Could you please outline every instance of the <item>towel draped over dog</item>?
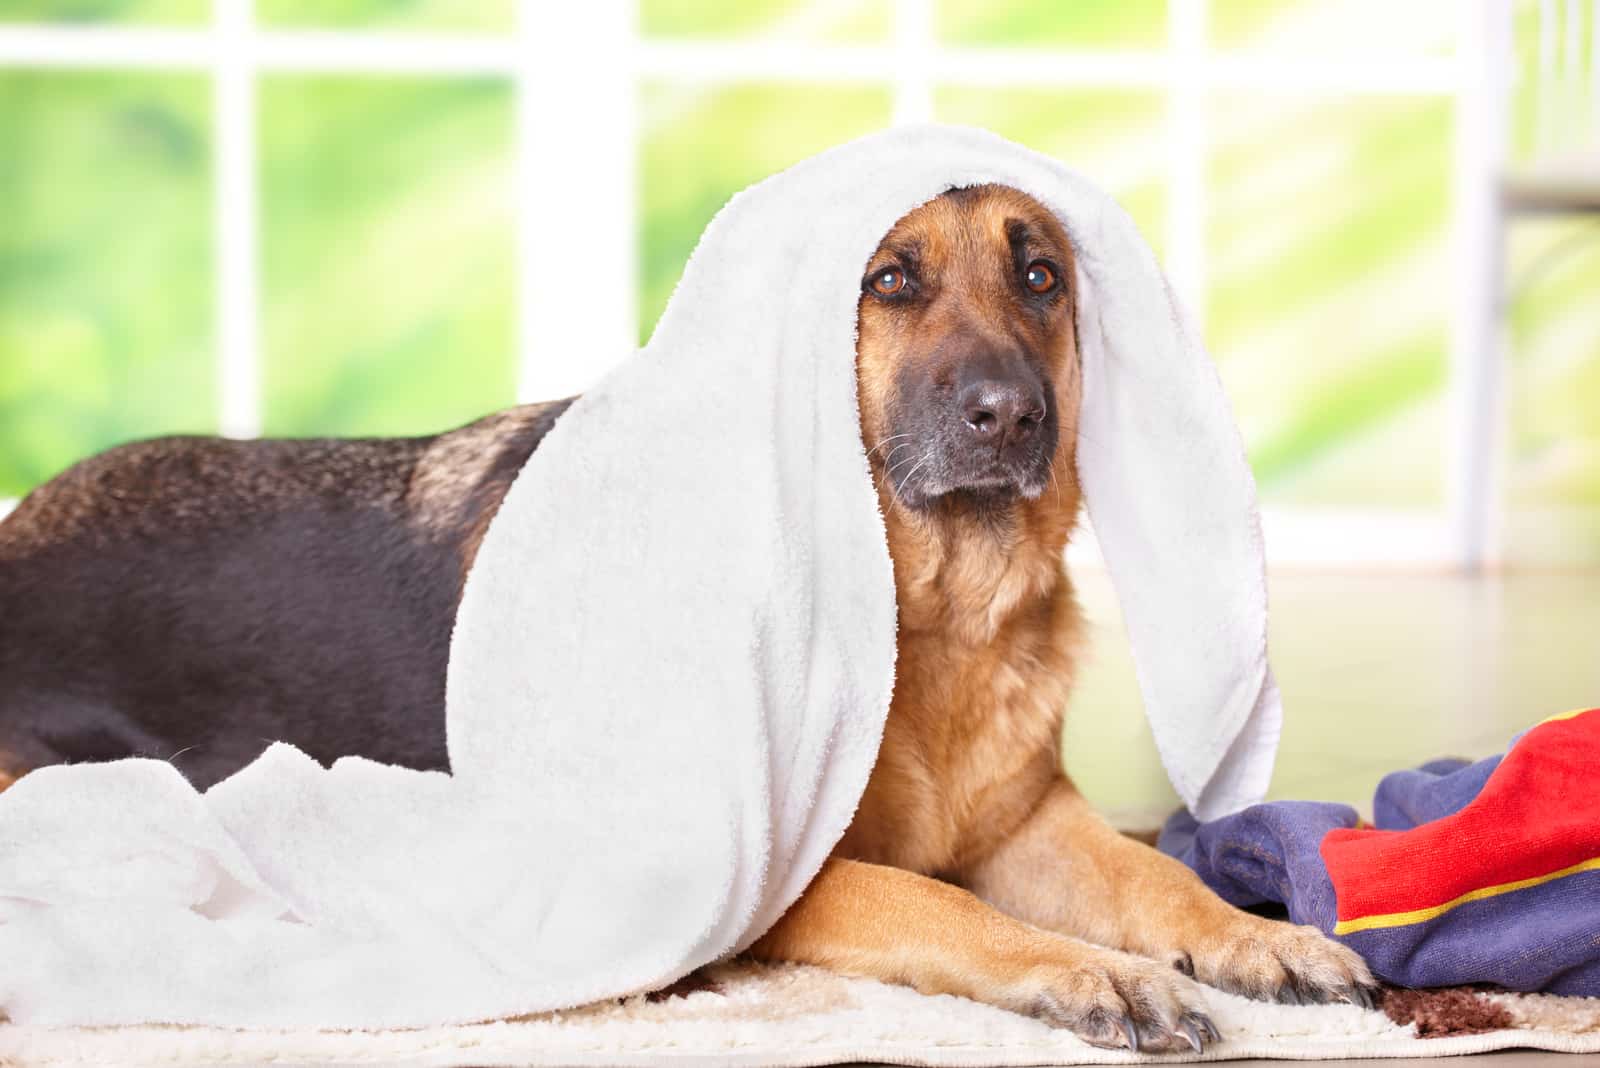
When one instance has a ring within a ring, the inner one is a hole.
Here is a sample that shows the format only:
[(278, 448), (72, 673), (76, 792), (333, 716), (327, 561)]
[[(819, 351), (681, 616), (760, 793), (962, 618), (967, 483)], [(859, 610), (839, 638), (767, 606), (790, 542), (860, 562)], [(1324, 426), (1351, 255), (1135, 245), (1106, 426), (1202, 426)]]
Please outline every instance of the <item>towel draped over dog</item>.
[(1257, 800), (1267, 783), (1280, 713), (1265, 650), (1265, 591), (1252, 481), (1216, 374), (1131, 220), (1110, 198), (1061, 164), (978, 130), (917, 126), (875, 135), (814, 157), (734, 197), (708, 227), (649, 345), (572, 404), (521, 471), (488, 530), (466, 584), (452, 639), (445, 710), (452, 773), (419, 772), (347, 757), (326, 768), (284, 743), (201, 795), (164, 761), (140, 760), (38, 769), (0, 797), (0, 1006), (19, 1023), (107, 1024), (150, 1021), (260, 1027), (398, 1027), (469, 1021), (560, 1008), (662, 985), (754, 942), (801, 893), (851, 821), (876, 756), (893, 689), (895, 589), (882, 518), (859, 431), (854, 372), (855, 319), (862, 273), (880, 238), (908, 211), (951, 187), (998, 182), (1030, 193), (1060, 216), (1076, 247), (1083, 390), (1078, 477), (1130, 631), (1147, 710), (1164, 763), (1184, 801), (1208, 818)]

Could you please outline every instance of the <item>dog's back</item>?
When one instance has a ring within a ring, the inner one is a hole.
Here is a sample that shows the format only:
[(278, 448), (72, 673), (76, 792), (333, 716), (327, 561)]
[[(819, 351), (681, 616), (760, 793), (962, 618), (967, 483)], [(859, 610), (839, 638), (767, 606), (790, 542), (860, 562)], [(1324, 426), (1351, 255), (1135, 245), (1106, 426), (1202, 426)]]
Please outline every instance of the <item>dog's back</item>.
[(322, 762), (352, 753), (423, 769), (445, 767), (443, 699), (450, 626), (475, 546), (511, 480), (567, 405), (559, 403), (504, 411), (455, 432), (432, 438), (239, 442), (208, 438), (169, 438), (125, 446), (86, 460), (34, 492), (0, 526), (0, 772), (15, 775), (42, 764), (138, 755), (169, 759), (202, 787), (244, 765), (271, 740), (291, 741)]

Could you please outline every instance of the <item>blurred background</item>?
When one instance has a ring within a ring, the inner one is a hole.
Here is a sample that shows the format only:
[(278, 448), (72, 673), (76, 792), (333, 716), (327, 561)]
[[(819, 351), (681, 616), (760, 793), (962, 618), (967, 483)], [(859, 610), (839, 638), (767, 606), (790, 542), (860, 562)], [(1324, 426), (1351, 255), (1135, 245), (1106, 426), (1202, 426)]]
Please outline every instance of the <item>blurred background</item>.
[[(768, 0), (645, 0), (567, 5), (461, 0), (0, 0), (0, 500), (18, 498), (80, 457), (127, 439), (177, 432), (291, 435), (413, 434), (447, 429), (500, 406), (577, 391), (648, 336), (703, 225), (734, 190), (825, 147), (898, 121), (974, 123), (1066, 160), (1107, 187), (1134, 215), (1202, 325), (1240, 419), (1264, 505), (1276, 611), (1274, 640), (1291, 716), (1275, 794), (1361, 797), (1377, 771), (1451, 748), (1475, 756), (1559, 705), (1600, 701), (1600, 374), (1600, 3), (1595, 0)], [(1085, 541), (1083, 585), (1098, 639), (1068, 738), (1069, 763), (1093, 796), (1118, 812), (1157, 808), (1170, 800), (1140, 719), (1115, 603)]]

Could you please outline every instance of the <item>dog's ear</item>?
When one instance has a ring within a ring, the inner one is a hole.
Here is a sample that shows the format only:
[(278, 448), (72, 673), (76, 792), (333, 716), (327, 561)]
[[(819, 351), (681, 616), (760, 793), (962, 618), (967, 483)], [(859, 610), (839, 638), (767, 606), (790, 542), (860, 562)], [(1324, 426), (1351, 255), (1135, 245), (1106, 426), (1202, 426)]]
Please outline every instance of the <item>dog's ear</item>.
[(1107, 199), (1089, 234), (1068, 220), (1078, 250), (1076, 323), (1084, 387), (1076, 458), (1088, 513), (1120, 601), (1147, 713), (1164, 766), (1183, 801), (1201, 819), (1214, 818), (1259, 800), (1265, 793), (1281, 725), (1281, 703), (1266, 655), (1266, 582), (1255, 487), (1235, 421), (1214, 366), (1131, 218)]

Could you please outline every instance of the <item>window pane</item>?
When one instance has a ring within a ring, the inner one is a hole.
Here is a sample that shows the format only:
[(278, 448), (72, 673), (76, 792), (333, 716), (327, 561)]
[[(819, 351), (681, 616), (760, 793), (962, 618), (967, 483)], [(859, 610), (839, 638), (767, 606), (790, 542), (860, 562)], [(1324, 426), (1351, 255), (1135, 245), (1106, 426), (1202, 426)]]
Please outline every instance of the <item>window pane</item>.
[(1596, 243), (1594, 226), (1581, 220), (1529, 220), (1514, 227), (1510, 278), (1516, 289), (1511, 312), (1511, 418), (1509, 476), (1507, 480), (1507, 553), (1512, 559), (1537, 564), (1600, 564), (1600, 296), (1600, 246)]
[[(1568, 11), (1565, 4), (1550, 4), (1551, 21), (1545, 22), (1541, 0), (1513, 0), (1512, 68), (1509, 73), (1510, 157), (1514, 164), (1547, 165), (1593, 174), (1598, 166), (1595, 154), (1600, 148), (1600, 58), (1600, 8), (1589, 5), (1578, 6), (1574, 33), (1568, 33)], [(1567, 68), (1568, 41), (1576, 42), (1575, 69)], [(1540, 56), (1545, 44), (1554, 48), (1548, 57)]]
[(255, 0), (256, 17), (259, 24), (278, 27), (292, 26), (342, 28), (365, 27), (392, 29), (415, 29), (460, 32), (509, 32), (514, 26), (514, 0), (474, 0), (470, 4), (457, 0)]
[(1288, 55), (1317, 56), (1358, 54), (1415, 55), (1445, 54), (1452, 51), (1460, 0), (1341, 0), (1335, 4), (1326, 0), (1211, 0), (1211, 41), (1215, 47), (1260, 50)]
[(1162, 249), (1166, 220), (1166, 101), (1162, 94), (1107, 91), (1082, 92), (945, 89), (937, 93), (936, 108), (939, 120), (981, 126), (1069, 164), (1106, 189), (1129, 211), (1158, 255)]
[(1538, 56), (1539, 18), (1539, 4), (1523, 0), (1513, 4), (1512, 48), (1510, 66), (1511, 85), (1507, 100), (1508, 124), (1507, 152), (1510, 161), (1515, 163), (1526, 162), (1534, 153), (1538, 131), (1539, 79), (1540, 68)]
[(1428, 508), (1442, 503), (1448, 308), (1453, 277), (1446, 241), (1451, 133), (1449, 101), (1409, 98), (1336, 100), (1228, 93), (1215, 100), (1210, 181), (1208, 336), (1237, 411), (1265, 502), (1276, 504)]
[(0, 0), (0, 23), (17, 22), (58, 22), (69, 23), (113, 22), (159, 24), (191, 24), (208, 21), (211, 15), (210, 0)]
[(203, 78), (140, 75), (0, 73), (0, 220), (0, 388), (0, 497), (18, 496), (79, 458), (126, 440), (176, 432), (209, 432), (214, 426), (211, 305), (209, 88)]
[(504, 82), (407, 78), (272, 77), (262, 83), (261, 121), (266, 360), (266, 430), (276, 434), (395, 434), (437, 431), (512, 403), (515, 379), (511, 91)]
[(733, 193), (816, 152), (879, 128), (889, 120), (890, 102), (887, 90), (807, 86), (717, 88), (654, 84), (644, 87), (641, 103), (642, 143), (640, 157), (642, 221), (639, 322), (641, 340), (648, 338), (703, 228)]
[(938, 0), (936, 19), (938, 37), (947, 43), (964, 45), (1042, 46), (1072, 48), (1154, 48), (1164, 46), (1167, 39), (1166, 0), (993, 0)]
[(767, 37), (786, 43), (797, 41), (864, 42), (885, 40), (890, 32), (893, 4), (834, 0), (747, 0), (741, 3), (728, 3), (723, 0), (641, 0), (639, 8), (640, 31), (646, 36), (733, 37)]

